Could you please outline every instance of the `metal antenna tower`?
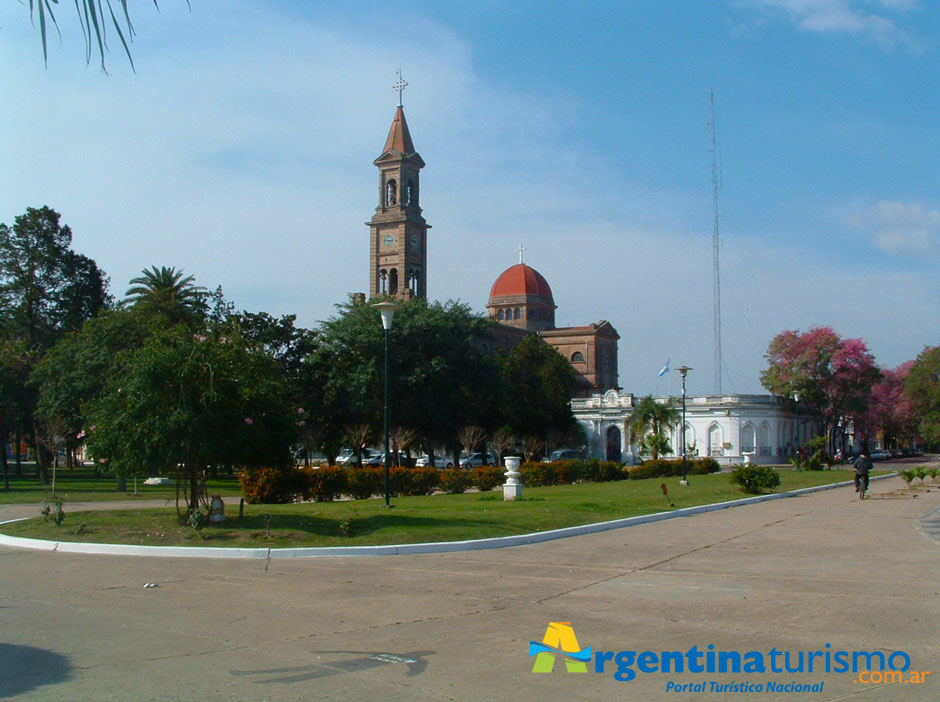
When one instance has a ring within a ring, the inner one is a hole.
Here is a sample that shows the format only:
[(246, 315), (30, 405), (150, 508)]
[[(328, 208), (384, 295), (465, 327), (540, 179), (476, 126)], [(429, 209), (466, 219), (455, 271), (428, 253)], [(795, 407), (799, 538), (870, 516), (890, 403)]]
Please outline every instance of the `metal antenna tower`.
[(714, 88), (710, 92), (710, 119), (709, 123), (710, 133), (709, 148), (712, 158), (711, 172), (712, 176), (713, 198), (713, 289), (714, 321), (714, 391), (717, 396), (722, 394), (721, 376), (722, 372), (721, 320), (720, 283), (720, 249), (719, 226), (719, 177), (715, 130)]

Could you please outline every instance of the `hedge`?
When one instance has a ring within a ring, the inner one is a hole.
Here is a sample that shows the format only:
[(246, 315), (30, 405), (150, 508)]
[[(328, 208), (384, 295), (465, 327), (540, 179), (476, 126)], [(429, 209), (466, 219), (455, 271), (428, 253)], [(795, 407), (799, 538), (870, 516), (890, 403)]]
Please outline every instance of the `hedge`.
[[(291, 468), (287, 469), (264, 468), (245, 470), (240, 476), (243, 493), (248, 503), (281, 503), (299, 500), (331, 501), (345, 494), (360, 500), (384, 493), (384, 467), (349, 467), (325, 466), (306, 469)], [(522, 484), (531, 487), (589, 482), (603, 482), (619, 480), (676, 476), (682, 473), (681, 460), (655, 460), (628, 469), (617, 463), (595, 459), (572, 459), (550, 463), (528, 462), (521, 465), (519, 471)], [(430, 495), (437, 489), (458, 495), (472, 486), (481, 491), (493, 490), (504, 482), (504, 469), (494, 466), (482, 466), (469, 471), (457, 468), (440, 471), (432, 467), (418, 468), (394, 467), (390, 469), (389, 491), (393, 495)], [(711, 458), (689, 460), (688, 469), (689, 474), (711, 473), (719, 470), (718, 462)]]
[[(680, 476), (683, 474), (682, 459), (657, 459), (646, 461), (640, 465), (629, 468), (630, 479), (658, 478)], [(691, 475), (712, 473), (721, 470), (717, 460), (710, 458), (688, 459), (687, 468), (687, 474)]]

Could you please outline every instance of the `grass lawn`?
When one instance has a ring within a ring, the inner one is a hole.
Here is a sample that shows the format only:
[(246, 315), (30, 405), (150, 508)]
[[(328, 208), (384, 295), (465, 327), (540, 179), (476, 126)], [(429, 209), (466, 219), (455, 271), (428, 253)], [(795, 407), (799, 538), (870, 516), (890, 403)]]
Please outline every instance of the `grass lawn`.
[[(56, 496), (68, 502), (111, 501), (145, 499), (175, 499), (175, 486), (147, 486), (143, 484), (145, 478), (138, 478), (138, 493), (135, 497), (133, 479), (127, 479), (127, 491), (119, 493), (117, 477), (110, 475), (95, 476), (92, 468), (76, 469), (59, 468), (56, 472)], [(34, 464), (24, 464), (22, 476), (15, 476), (12, 461), (9, 472), (10, 490), (4, 491), (0, 479), (0, 504), (23, 504), (38, 503), (51, 494), (50, 485), (41, 485), (35, 473)], [(230, 496), (241, 495), (237, 476), (221, 476), (207, 481), (209, 493)]]
[[(197, 530), (181, 525), (173, 508), (70, 513), (65, 503), (66, 519), (59, 528), (38, 518), (2, 526), (4, 534), (54, 540), (161, 545), (188, 545), (231, 547), (262, 547), (368, 545), (448, 541), (513, 535), (603, 521), (741, 498), (747, 496), (730, 483), (727, 473), (690, 477), (691, 486), (679, 486), (679, 478), (639, 480), (533, 488), (527, 488), (521, 501), (503, 503), (501, 490), (484, 493), (393, 498), (393, 509), (384, 509), (382, 499), (281, 505), (245, 505), (244, 518), (238, 519), (238, 499), (228, 499), (226, 522)], [(782, 470), (780, 492), (848, 480), (855, 473), (843, 470), (798, 473)], [(659, 486), (665, 481), (673, 507), (669, 506)], [(349, 536), (344, 535), (344, 526), (348, 526)]]

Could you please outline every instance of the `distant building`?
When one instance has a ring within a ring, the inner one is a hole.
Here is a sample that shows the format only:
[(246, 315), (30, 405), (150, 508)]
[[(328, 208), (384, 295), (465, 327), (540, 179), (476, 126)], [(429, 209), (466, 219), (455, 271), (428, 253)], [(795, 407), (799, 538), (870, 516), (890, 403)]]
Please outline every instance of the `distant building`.
[(520, 249), (520, 262), (504, 271), (494, 283), (486, 306), (490, 317), (502, 326), (494, 333), (501, 348), (509, 349), (528, 335), (537, 334), (568, 360), (575, 371), (577, 384), (574, 397), (585, 397), (611, 389), (618, 389), (618, 348), (619, 334), (609, 322), (603, 321), (585, 326), (556, 328), (555, 323), (555, 301), (549, 284), (539, 272), (522, 262)]
[[(751, 395), (730, 394), (718, 396), (686, 396), (686, 446), (691, 456), (713, 457), (723, 464), (742, 463), (746, 460), (759, 464), (786, 463), (795, 453), (795, 447), (803, 444), (819, 432), (813, 419), (801, 416), (798, 428), (794, 413), (788, 401), (771, 395)], [(629, 444), (628, 423), (636, 401), (632, 394), (612, 390), (605, 393), (571, 400), (573, 413), (588, 437), (590, 456), (633, 463), (639, 460), (635, 446)], [(677, 454), (681, 449), (680, 428), (676, 427), (670, 434), (670, 442)], [(661, 403), (672, 401), (675, 408), (681, 407), (681, 398), (657, 398)]]

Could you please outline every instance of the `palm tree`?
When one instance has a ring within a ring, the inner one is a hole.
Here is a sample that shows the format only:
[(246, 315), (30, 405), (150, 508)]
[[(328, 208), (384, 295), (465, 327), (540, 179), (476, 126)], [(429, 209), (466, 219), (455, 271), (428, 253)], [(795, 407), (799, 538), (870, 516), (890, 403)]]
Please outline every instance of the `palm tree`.
[(178, 270), (173, 267), (160, 267), (152, 266), (150, 270), (144, 269), (141, 276), (134, 278), (130, 281), (131, 286), (125, 293), (126, 297), (121, 303), (125, 305), (146, 302), (168, 303), (173, 306), (179, 305), (194, 311), (205, 306), (205, 288), (194, 284), (195, 278), (191, 275), (184, 277), (182, 269)]
[[(631, 443), (642, 444), (648, 449), (654, 460), (659, 458), (660, 453), (664, 450), (668, 450), (669, 443), (665, 433), (680, 422), (680, 412), (669, 404), (658, 403), (651, 395), (642, 398), (633, 411), (628, 422)], [(648, 433), (655, 437), (649, 441), (645, 440)]]

